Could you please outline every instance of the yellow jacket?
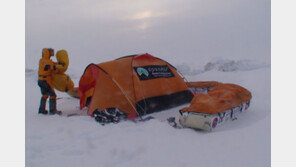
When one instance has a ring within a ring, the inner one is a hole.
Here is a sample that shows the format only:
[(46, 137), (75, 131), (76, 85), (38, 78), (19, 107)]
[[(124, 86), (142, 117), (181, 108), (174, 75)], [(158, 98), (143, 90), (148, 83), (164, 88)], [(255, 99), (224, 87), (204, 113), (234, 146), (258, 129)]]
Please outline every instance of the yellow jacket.
[(52, 89), (53, 87), (51, 74), (56, 71), (55, 63), (51, 60), (50, 59), (50, 54), (48, 49), (43, 49), (42, 53), (42, 57), (39, 62), (39, 66), (38, 77), (39, 80), (46, 80), (49, 85), (50, 85)]
[(58, 50), (56, 54), (57, 63), (56, 64), (56, 69), (55, 73), (52, 74), (52, 82), (55, 89), (60, 91), (63, 92), (67, 92), (70, 90), (74, 89), (74, 84), (70, 77), (67, 75), (65, 73), (69, 65), (69, 59), (68, 54), (66, 50)]
[(59, 50), (58, 52), (57, 50), (56, 57), (58, 64), (57, 62), (56, 66), (58, 73), (62, 73), (66, 72), (67, 69), (69, 65), (69, 61), (68, 54), (66, 50)]

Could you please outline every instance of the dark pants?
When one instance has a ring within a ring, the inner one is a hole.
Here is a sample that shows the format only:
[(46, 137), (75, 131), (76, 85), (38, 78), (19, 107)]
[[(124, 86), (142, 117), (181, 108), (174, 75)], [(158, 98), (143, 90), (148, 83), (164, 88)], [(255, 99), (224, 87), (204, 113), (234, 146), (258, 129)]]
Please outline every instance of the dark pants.
[(41, 90), (41, 94), (45, 96), (55, 97), (56, 95), (54, 89), (52, 89), (48, 83), (44, 80), (38, 80), (38, 86), (39, 86)]

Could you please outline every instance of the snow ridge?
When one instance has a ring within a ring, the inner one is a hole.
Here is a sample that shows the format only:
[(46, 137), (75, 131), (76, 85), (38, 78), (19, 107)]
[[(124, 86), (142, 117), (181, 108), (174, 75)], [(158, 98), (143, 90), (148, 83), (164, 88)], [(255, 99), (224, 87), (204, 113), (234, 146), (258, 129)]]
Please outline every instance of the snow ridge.
[(222, 59), (218, 59), (216, 60), (210, 61), (204, 65), (203, 69), (195, 69), (195, 67), (192, 67), (187, 64), (176, 65), (176, 67), (182, 74), (192, 76), (201, 74), (208, 71), (214, 71), (227, 72), (244, 71), (248, 71), (255, 70), (261, 68), (269, 67), (271, 66), (265, 63), (258, 62), (251, 60), (240, 60)]

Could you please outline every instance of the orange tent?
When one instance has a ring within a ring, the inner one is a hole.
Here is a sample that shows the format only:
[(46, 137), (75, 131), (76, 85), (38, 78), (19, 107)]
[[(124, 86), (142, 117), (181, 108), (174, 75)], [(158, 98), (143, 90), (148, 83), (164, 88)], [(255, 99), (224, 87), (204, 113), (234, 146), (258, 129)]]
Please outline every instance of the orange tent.
[(128, 116), (130, 118), (166, 109), (187, 103), (191, 101), (193, 97), (182, 77), (178, 73), (175, 67), (174, 67), (167, 62), (158, 58), (152, 56), (146, 53), (146, 54), (126, 56), (115, 60), (98, 64), (91, 64), (87, 66), (79, 82), (79, 86), (78, 90), (80, 99), (80, 107), (88, 106), (88, 114), (91, 115), (96, 109), (103, 110), (107, 108), (117, 108), (120, 110), (125, 112)]

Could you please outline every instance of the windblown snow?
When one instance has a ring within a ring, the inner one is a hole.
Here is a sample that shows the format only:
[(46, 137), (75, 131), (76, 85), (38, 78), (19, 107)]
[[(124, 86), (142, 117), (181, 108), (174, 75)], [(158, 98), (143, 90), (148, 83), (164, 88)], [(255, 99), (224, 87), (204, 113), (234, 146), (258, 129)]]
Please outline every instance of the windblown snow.
[[(238, 1), (220, 0), (203, 1), (199, 0), (143, 0), (139, 1), (131, 0), (92, 0), (56, 0), (46, 1), (26, 0), (26, 29), (25, 100), (26, 104), (25, 109), (26, 134), (25, 138), (26, 162), (26, 167), (193, 167), (269, 167), (271, 160), (271, 115), (270, 22), (270, 0), (242, 0)], [(57, 108), (67, 114), (80, 113), (72, 117), (41, 115), (37, 115), (41, 94), (37, 82), (38, 62), (41, 56), (41, 50), (46, 47), (52, 47), (57, 51), (61, 49), (67, 50), (70, 64), (66, 72), (72, 79), (77, 87), (85, 67), (91, 63), (99, 63), (113, 60), (122, 56), (146, 52), (167, 61), (176, 67), (188, 81), (215, 81), (238, 84), (248, 89), (252, 94), (251, 106), (248, 110), (240, 115), (237, 120), (229, 121), (218, 127), (212, 132), (204, 132), (191, 129), (175, 129), (168, 124), (166, 119), (173, 116), (179, 117), (178, 110), (188, 104), (150, 115), (156, 118), (145, 122), (136, 123), (128, 121), (102, 126), (92, 118), (86, 115), (86, 109), (79, 110), (79, 100), (71, 98), (65, 93), (57, 92), (58, 100)]]
[[(63, 167), (67, 166), (76, 167), (86, 166), (91, 167), (103, 166), (110, 167), (124, 167), (139, 166), (143, 167), (160, 166), (180, 167), (199, 166), (224, 166), (231, 167), (270, 166), (270, 99), (270, 65), (249, 60), (232, 60), (218, 59), (203, 64), (203, 68), (199, 69), (184, 63), (169, 62), (178, 68), (189, 81), (217, 81), (238, 84), (250, 90), (253, 96), (251, 107), (236, 120), (228, 122), (209, 133), (188, 129), (174, 129), (166, 122), (166, 118), (173, 116), (178, 116), (178, 110), (186, 105), (177, 107), (172, 109), (152, 114), (156, 118), (146, 122), (135, 123), (128, 121), (102, 126), (93, 119), (85, 114), (85, 110), (79, 111), (79, 100), (71, 98), (66, 93), (58, 93), (58, 108), (64, 112), (81, 112), (81, 116), (64, 117), (60, 116), (46, 116), (37, 114), (41, 94), (37, 84), (37, 69), (26, 69), (26, 167)], [(69, 69), (68, 71), (77, 86), (82, 72), (74, 72)]]

